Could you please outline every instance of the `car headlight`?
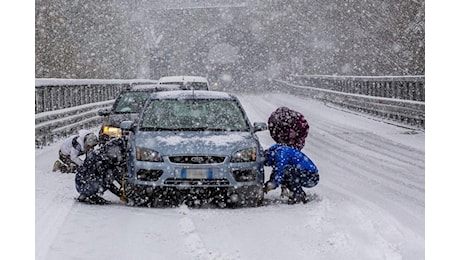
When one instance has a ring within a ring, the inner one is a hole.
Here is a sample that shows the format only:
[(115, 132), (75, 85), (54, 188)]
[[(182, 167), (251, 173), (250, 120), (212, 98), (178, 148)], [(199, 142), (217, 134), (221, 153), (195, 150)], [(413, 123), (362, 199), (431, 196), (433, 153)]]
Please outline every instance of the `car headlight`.
[(240, 150), (232, 154), (231, 161), (232, 162), (248, 162), (255, 161), (257, 157), (257, 149), (254, 147), (250, 148), (248, 148)]
[(117, 127), (109, 126), (103, 126), (103, 133), (106, 135), (113, 137), (121, 137), (122, 135), (121, 129)]
[(136, 147), (136, 159), (139, 161), (144, 161), (159, 162), (163, 162), (163, 160), (159, 152), (149, 149), (140, 147)]

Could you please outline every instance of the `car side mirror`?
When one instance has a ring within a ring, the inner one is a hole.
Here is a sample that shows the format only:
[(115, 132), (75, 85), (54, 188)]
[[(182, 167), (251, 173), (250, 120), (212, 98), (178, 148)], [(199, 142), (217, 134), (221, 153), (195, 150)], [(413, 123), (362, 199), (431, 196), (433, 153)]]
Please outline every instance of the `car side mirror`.
[(108, 116), (110, 114), (110, 110), (106, 109), (102, 109), (98, 110), (97, 114), (100, 116)]
[(129, 132), (134, 130), (134, 122), (132, 121), (122, 121), (120, 124), (120, 128), (123, 134), (123, 132)]
[(264, 122), (255, 122), (254, 125), (254, 132), (263, 131), (268, 129), (267, 124)]

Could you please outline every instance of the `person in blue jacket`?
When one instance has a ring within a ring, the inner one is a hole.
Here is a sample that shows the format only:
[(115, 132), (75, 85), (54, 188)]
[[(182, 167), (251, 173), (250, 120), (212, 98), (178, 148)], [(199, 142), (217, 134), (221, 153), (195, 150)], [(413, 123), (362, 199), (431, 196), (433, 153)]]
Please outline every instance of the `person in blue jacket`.
[(123, 167), (126, 167), (125, 151), (124, 142), (121, 138), (117, 138), (110, 141), (103, 145), (98, 149), (92, 150), (85, 159), (82, 166), (78, 168), (75, 178), (75, 183), (76, 189), (79, 194), (78, 201), (93, 204), (106, 204), (109, 202), (100, 196), (107, 190), (108, 190), (117, 196), (123, 201), (124, 196), (121, 187), (116, 187), (115, 182), (117, 177), (121, 176)]
[(302, 114), (286, 107), (280, 107), (272, 113), (268, 121), (268, 125), (271, 137), (275, 140), (276, 144), (273, 145), (265, 151), (265, 165), (273, 168), (270, 178), (264, 185), (264, 193), (281, 186), (282, 190), (282, 195), (287, 195), (289, 204), (299, 203), (300, 202), (305, 203), (308, 199), (302, 187), (309, 188), (316, 186), (319, 182), (319, 176), (318, 169), (311, 159), (301, 151), (305, 144), (305, 140), (308, 135), (309, 126), (308, 123)]

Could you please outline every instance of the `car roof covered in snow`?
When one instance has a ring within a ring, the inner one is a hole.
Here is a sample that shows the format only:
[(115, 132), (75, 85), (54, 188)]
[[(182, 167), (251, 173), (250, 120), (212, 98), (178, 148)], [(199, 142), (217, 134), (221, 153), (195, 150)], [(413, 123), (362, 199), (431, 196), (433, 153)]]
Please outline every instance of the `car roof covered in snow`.
[(140, 84), (138, 85), (133, 85), (128, 89), (131, 91), (141, 91), (150, 90), (154, 91), (155, 90), (159, 91), (164, 90), (179, 90), (181, 86), (177, 85), (169, 85), (161, 86), (157, 84)]
[(156, 92), (151, 94), (151, 98), (154, 99), (190, 99), (194, 98), (201, 99), (231, 99), (235, 98), (234, 96), (226, 92), (215, 91), (195, 90), (179, 90), (181, 91), (171, 90), (173, 91), (160, 92)]
[(197, 76), (164, 76), (166, 77), (161, 77), (158, 82), (160, 84), (164, 82), (175, 82), (179, 83), (182, 82), (182, 83), (187, 82), (208, 82), (206, 78), (205, 77)]

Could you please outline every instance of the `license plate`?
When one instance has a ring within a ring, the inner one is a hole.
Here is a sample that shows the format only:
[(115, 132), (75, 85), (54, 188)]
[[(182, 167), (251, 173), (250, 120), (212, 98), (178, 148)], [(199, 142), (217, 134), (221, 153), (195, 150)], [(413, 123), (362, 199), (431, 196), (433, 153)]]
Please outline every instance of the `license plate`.
[(212, 178), (212, 171), (209, 169), (182, 169), (181, 176), (182, 178), (191, 179), (208, 179)]

